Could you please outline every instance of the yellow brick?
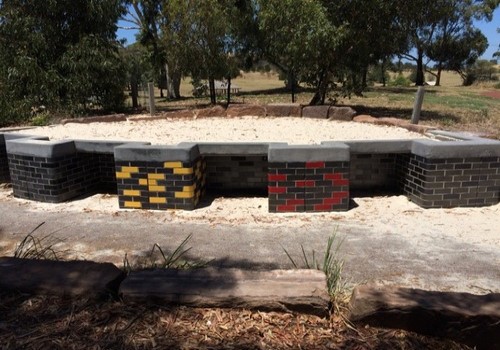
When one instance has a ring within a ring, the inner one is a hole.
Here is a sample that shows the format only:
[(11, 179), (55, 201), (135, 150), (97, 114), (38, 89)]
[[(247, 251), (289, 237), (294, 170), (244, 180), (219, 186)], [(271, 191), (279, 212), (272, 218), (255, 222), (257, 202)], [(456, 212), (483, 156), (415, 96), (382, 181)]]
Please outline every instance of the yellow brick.
[(142, 203), (140, 202), (128, 201), (127, 200), (124, 204), (125, 207), (130, 208), (142, 208)]
[(194, 196), (194, 192), (175, 192), (175, 198), (182, 198), (186, 199), (189, 198), (193, 198)]
[(139, 185), (146, 186), (148, 185), (148, 180), (146, 179), (139, 179)]
[(149, 191), (154, 192), (166, 192), (166, 187), (164, 186), (149, 186)]
[(163, 204), (167, 203), (167, 199), (162, 197), (150, 197), (149, 200), (150, 203), (153, 204)]
[(116, 172), (116, 178), (119, 179), (124, 179), (131, 178), (131, 174), (126, 172)]
[(157, 186), (158, 184), (158, 180), (149, 180), (148, 185), (151, 186)]
[(141, 195), (139, 190), (124, 190), (123, 195), (126, 196), (139, 196)]
[(174, 174), (179, 175), (184, 175), (193, 174), (193, 168), (175, 168), (173, 171)]
[(165, 175), (163, 174), (150, 173), (149, 175), (148, 173), (148, 179), (151, 180), (163, 180), (165, 179)]
[(135, 173), (139, 172), (139, 168), (138, 167), (128, 166), (123, 166), (121, 167), (122, 171), (122, 172)]
[(182, 168), (182, 162), (165, 162), (164, 164), (164, 168)]
[(192, 186), (184, 186), (183, 188), (183, 192), (193, 192), (195, 189), (195, 185), (190, 185)]

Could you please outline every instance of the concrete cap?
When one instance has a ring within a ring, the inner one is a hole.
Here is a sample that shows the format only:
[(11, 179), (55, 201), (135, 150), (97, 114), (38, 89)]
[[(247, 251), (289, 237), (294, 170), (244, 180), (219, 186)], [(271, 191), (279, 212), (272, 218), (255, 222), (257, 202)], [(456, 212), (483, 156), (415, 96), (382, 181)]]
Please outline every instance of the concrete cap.
[(25, 139), (29, 138), (30, 139), (45, 140), (49, 140), (49, 138), (44, 136), (29, 135), (25, 134), (11, 133), (0, 133), (0, 144), (4, 144), (7, 140), (21, 139)]
[(175, 161), (188, 162), (194, 160), (200, 156), (199, 150), (196, 144), (191, 144), (179, 146), (166, 146), (150, 145), (130, 144), (114, 147), (114, 154), (115, 160), (122, 161), (139, 161), (152, 162)]
[(78, 152), (95, 153), (99, 153), (114, 154), (114, 148), (123, 145), (150, 145), (150, 142), (139, 142), (117, 141), (112, 141), (90, 140), (75, 140), (75, 146)]
[(269, 149), (268, 160), (270, 162), (300, 162), (323, 161), (337, 161), (344, 162), (350, 160), (350, 155), (349, 148), (346, 144), (339, 142), (332, 142), (327, 145), (323, 144), (319, 145), (283, 145), (285, 144), (270, 145)]
[(76, 152), (74, 141), (70, 140), (63, 140), (53, 141), (41, 140), (26, 138), (6, 140), (6, 149), (8, 154), (12, 154), (29, 156), (47, 158), (53, 158), (62, 157), (68, 155), (75, 154)]
[[(210, 142), (203, 142), (201, 143), (197, 143), (201, 155), (267, 155), (270, 145), (287, 145), (287, 143), (265, 143), (231, 142), (220, 143)], [(179, 146), (184, 145), (188, 145), (192, 143), (180, 143)]]
[(415, 140), (413, 141), (411, 150), (413, 154), (426, 158), (431, 159), (462, 158), (496, 157), (500, 157), (500, 142), (492, 140), (480, 139), (479, 140), (469, 141), (449, 141), (439, 142), (428, 140)]
[[(377, 140), (373, 141), (369, 140), (361, 140), (359, 141), (345, 141), (344, 143), (348, 145), (351, 153), (373, 153), (377, 154), (388, 153), (410, 153), (412, 145), (412, 140)], [(320, 142), (323, 145), (327, 145), (331, 144), (331, 141)]]

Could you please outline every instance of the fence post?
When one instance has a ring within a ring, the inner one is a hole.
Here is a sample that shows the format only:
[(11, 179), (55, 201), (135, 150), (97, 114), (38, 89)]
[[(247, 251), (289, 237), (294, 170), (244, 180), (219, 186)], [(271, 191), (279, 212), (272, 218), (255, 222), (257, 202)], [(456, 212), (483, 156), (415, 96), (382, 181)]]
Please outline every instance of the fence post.
[(150, 114), (152, 117), (155, 113), (155, 109), (154, 92), (154, 83), (149, 81), (148, 86), (149, 104)]
[(425, 89), (423, 86), (419, 86), (416, 94), (414, 106), (412, 115), (411, 120), (411, 124), (418, 124), (419, 120), (424, 97)]

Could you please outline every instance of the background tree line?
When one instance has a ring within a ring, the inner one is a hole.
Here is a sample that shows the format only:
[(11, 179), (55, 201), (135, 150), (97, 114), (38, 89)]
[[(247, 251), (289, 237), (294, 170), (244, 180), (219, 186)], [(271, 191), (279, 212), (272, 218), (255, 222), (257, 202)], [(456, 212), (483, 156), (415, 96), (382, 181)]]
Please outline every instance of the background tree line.
[[(409, 2), (390, 0), (105, 0), (98, 1), (82, 0), (0, 0), (0, 125), (28, 119), (43, 110), (53, 113), (74, 114), (101, 111), (116, 111), (123, 108), (125, 86), (130, 86), (134, 98), (140, 81), (153, 79), (170, 100), (179, 98), (181, 77), (190, 76), (195, 85), (207, 80), (212, 104), (216, 102), (214, 80), (226, 80), (229, 85), (242, 69), (250, 69), (257, 61), (266, 60), (280, 70), (291, 93), (292, 101), (299, 84), (311, 87), (315, 92), (310, 104), (328, 103), (352, 93), (362, 93), (375, 66), (379, 70), (383, 81), (388, 66), (398, 57), (415, 64), (415, 85), (423, 85), (426, 72), (433, 74), (439, 86), (441, 70), (458, 71), (466, 82), (476, 61), (487, 47), (487, 39), (474, 26), (474, 20), (491, 20), (493, 11), (499, 6), (500, 0), (416, 0)], [(131, 28), (139, 30), (137, 43), (126, 47), (115, 38), (119, 18), (128, 21)]]

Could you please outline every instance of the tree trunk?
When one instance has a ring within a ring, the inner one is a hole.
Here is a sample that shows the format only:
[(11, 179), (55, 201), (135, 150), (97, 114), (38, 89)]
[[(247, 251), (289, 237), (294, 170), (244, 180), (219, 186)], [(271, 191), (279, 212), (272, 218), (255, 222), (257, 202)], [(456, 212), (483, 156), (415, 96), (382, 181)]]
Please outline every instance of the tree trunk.
[(367, 66), (363, 68), (362, 73), (362, 89), (365, 89), (367, 86), (367, 80), (368, 68)]
[(436, 82), (435, 86), (440, 86), (440, 80), (441, 78), (442, 66), (440, 62), (438, 65), (438, 68), (436, 76)]
[(166, 64), (165, 65), (165, 75), (166, 81), (167, 97), (170, 99), (177, 99), (177, 97), (175, 94), (173, 83), (173, 81), (169, 67), (168, 63)]
[(134, 108), (138, 108), (138, 85), (136, 81), (132, 82), (131, 83), (131, 89), (132, 107)]
[(293, 72), (290, 72), (289, 76), (289, 80), (291, 83), (291, 89), (292, 103), (295, 103), (295, 76)]
[(418, 86), (423, 86), (424, 84), (424, 77), (423, 58), (423, 50), (419, 48), (418, 47), (417, 65), (416, 78), (415, 85)]
[(381, 69), (382, 81), (383, 87), (386, 87), (385, 69), (386, 60), (385, 58), (383, 59), (382, 60), (381, 65)]
[(172, 74), (172, 78), (174, 95), (176, 96), (176, 99), (180, 99), (181, 97), (180, 89), (181, 81), (181, 74), (177, 72), (176, 72)]
[(216, 103), (215, 85), (215, 82), (213, 77), (209, 78), (209, 84), (210, 100), (212, 105), (215, 105)]
[(227, 107), (229, 107), (231, 96), (231, 77), (227, 77)]
[(326, 77), (324, 72), (321, 72), (317, 86), (316, 92), (315, 93), (309, 104), (310, 105), (322, 105), (325, 103), (327, 86), (328, 82), (327, 77)]

